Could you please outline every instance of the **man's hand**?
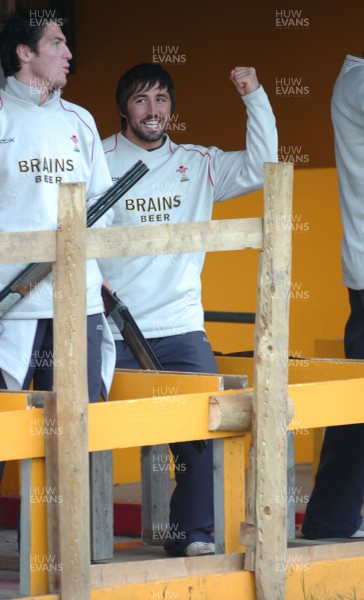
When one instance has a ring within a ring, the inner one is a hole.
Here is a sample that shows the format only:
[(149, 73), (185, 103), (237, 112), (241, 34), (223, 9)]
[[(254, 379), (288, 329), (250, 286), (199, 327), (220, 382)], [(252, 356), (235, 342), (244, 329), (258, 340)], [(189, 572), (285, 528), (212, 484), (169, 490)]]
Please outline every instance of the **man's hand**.
[(253, 67), (235, 67), (230, 74), (230, 79), (234, 84), (239, 94), (243, 96), (255, 91), (260, 85), (257, 78), (255, 70)]

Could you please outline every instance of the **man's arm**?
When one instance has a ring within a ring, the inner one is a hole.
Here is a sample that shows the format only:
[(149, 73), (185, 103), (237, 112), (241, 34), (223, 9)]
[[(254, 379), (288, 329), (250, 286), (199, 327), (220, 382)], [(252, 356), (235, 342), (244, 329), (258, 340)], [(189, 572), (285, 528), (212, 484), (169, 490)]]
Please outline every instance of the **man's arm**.
[(246, 107), (247, 117), (246, 150), (238, 152), (227, 152), (217, 151), (214, 156), (213, 163), (213, 178), (215, 182), (214, 199), (218, 201), (249, 193), (263, 186), (263, 162), (277, 162), (278, 143), (275, 119), (268, 98), (257, 77), (255, 69), (251, 67), (235, 67), (230, 74), (230, 78)]

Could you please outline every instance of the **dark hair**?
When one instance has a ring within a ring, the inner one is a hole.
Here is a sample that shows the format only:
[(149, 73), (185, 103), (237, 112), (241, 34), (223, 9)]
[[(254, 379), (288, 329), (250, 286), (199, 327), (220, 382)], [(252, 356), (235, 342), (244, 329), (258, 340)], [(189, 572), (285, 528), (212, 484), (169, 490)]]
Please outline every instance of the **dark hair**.
[(51, 23), (55, 23), (59, 26), (66, 21), (60, 17), (59, 11), (55, 10), (34, 9), (21, 7), (11, 14), (9, 16), (0, 32), (0, 58), (5, 77), (13, 75), (21, 69), (21, 65), (17, 53), (17, 48), (19, 44), (23, 44), (29, 47), (33, 52), (37, 52), (38, 43), (46, 26)]
[[(127, 103), (129, 99), (135, 92), (146, 88), (148, 90), (159, 84), (160, 89), (167, 89), (171, 102), (171, 108), (172, 114), (176, 107), (176, 94), (174, 82), (168, 72), (163, 69), (158, 63), (141, 63), (127, 70), (120, 78), (116, 91), (116, 100), (119, 111), (123, 114), (127, 114)], [(121, 124), (122, 130), (125, 131), (127, 122), (126, 118), (121, 116)]]

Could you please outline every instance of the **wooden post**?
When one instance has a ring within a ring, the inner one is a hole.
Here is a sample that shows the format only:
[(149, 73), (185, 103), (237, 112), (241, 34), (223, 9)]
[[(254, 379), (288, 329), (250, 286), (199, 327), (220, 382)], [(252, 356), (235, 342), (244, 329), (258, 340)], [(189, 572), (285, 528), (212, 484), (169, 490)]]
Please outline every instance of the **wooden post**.
[[(288, 333), (291, 259), (291, 198), (293, 167), (291, 163), (267, 163), (265, 167), (264, 197), (265, 201), (263, 247), (258, 285), (257, 310), (255, 330), (255, 364), (252, 439), (253, 478), (249, 483), (247, 524), (255, 525), (255, 549), (247, 549), (247, 564), (254, 562), (257, 600), (280, 600), (285, 599), (287, 531), (287, 503), (286, 476), (287, 434)], [(254, 495), (255, 506), (251, 503)]]
[(44, 458), (21, 460), (21, 511), (20, 572), (20, 593), (26, 595), (40, 594), (48, 592), (48, 577), (50, 572), (54, 567), (54, 562), (47, 551), (47, 528), (46, 523), (47, 493), (45, 475), (45, 463)]
[(58, 447), (56, 456), (58, 471), (57, 476), (59, 493), (63, 500), (58, 507), (59, 548), (59, 558), (60, 590), (62, 600), (90, 600), (90, 514), (89, 491), (88, 422), (87, 360), (86, 309), (86, 266), (85, 223), (86, 217), (84, 184), (67, 184), (60, 186), (60, 191), (57, 239), (57, 261), (53, 267), (55, 288), (54, 299), (54, 383), (56, 395), (57, 426), (58, 430), (57, 443)]
[(91, 559), (93, 563), (109, 561), (113, 559), (113, 461), (112, 450), (98, 452), (94, 452), (90, 454), (90, 510), (91, 532)]
[(169, 461), (169, 448), (168, 444), (161, 444), (152, 446), (145, 446), (141, 448), (141, 469), (142, 491), (142, 539), (144, 543), (153, 545), (162, 546), (164, 541), (163, 536), (160, 532), (166, 530), (169, 522), (169, 507), (171, 484), (170, 470), (160, 470), (161, 464), (165, 466)]

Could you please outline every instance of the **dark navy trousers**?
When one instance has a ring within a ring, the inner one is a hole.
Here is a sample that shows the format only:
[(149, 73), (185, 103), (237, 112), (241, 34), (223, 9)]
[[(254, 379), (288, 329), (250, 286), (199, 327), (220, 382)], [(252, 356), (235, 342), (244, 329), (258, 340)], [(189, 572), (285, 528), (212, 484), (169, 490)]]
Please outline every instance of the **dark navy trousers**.
[[(28, 389), (33, 378), (34, 390), (41, 390), (43, 391), (52, 390), (53, 384), (53, 323), (52, 319), (39, 319), (33, 345), (29, 368), (23, 383), (22, 389)], [(89, 402), (97, 402), (101, 396), (102, 388), (102, 384), (101, 369), (102, 365), (101, 348), (103, 333), (102, 314), (87, 316), (87, 346), (88, 362), (87, 369)], [(0, 369), (0, 389), (7, 389), (6, 384)], [(0, 462), (0, 482), (5, 465), (5, 462)]]
[[(213, 477), (212, 444), (211, 439), (203, 451), (198, 453), (190, 442), (172, 443), (170, 447), (174, 457), (176, 486), (172, 495), (170, 506), (170, 529), (164, 543), (165, 550), (172, 555), (181, 553), (184, 547), (195, 541), (211, 542), (214, 519), (213, 508)], [(178, 371), (214, 373), (218, 372), (216, 361), (205, 333), (198, 331), (179, 335), (147, 340), (165, 370)], [(125, 342), (116, 341), (117, 368), (138, 368), (137, 364)]]
[[(350, 537), (362, 525), (361, 509), (364, 497), (364, 423), (344, 426), (327, 427), (325, 435), (320, 460), (313, 491), (308, 504), (302, 529), (302, 533), (308, 538)], [(344, 342), (346, 358), (357, 359), (364, 359), (364, 290), (349, 290), (349, 297), (351, 313), (345, 328)], [(364, 414), (364, 398), (363, 400), (363, 416)]]

